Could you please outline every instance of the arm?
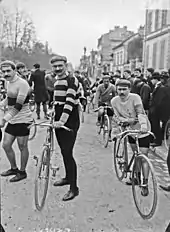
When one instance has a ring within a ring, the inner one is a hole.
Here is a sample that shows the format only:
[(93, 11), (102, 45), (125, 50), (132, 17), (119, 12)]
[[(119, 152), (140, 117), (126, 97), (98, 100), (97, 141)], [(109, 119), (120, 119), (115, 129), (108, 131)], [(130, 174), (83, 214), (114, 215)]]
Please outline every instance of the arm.
[(59, 121), (63, 122), (65, 124), (67, 121), (73, 109), (73, 107), (75, 103), (75, 99), (78, 87), (78, 80), (76, 79), (72, 80), (71, 80), (67, 90), (66, 97), (66, 101), (64, 105), (63, 112), (61, 116)]
[(96, 91), (95, 102), (95, 106), (98, 105), (99, 100), (100, 96), (100, 91), (101, 93), (100, 88), (100, 86), (98, 86)]
[(11, 120), (14, 116), (18, 114), (20, 110), (21, 110), (25, 100), (29, 92), (30, 87), (29, 86), (27, 82), (25, 81), (24, 81), (20, 84), (18, 94), (15, 105), (13, 105), (15, 106), (11, 108), (4, 117), (4, 120), (7, 121)]
[(32, 83), (34, 80), (34, 75), (32, 74), (31, 73), (30, 78), (28, 82), (31, 87), (32, 87)]
[(148, 127), (148, 124), (147, 117), (144, 110), (143, 106), (142, 101), (139, 95), (136, 95), (136, 97), (134, 101), (134, 105), (138, 120), (141, 126), (141, 129), (146, 129), (147, 131)]

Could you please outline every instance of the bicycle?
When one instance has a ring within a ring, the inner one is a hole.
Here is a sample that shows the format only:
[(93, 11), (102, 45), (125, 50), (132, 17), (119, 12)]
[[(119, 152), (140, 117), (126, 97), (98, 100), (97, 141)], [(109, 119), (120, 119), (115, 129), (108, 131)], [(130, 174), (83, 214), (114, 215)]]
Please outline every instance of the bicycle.
[[(55, 113), (53, 109), (48, 115), (50, 119), (49, 123), (45, 122), (35, 123), (35, 126), (47, 127), (47, 132), (44, 144), (43, 145), (43, 149), (41, 154), (40, 157), (34, 156), (34, 158), (36, 161), (36, 171), (35, 182), (34, 197), (36, 209), (40, 212), (44, 207), (48, 189), (49, 180), (50, 172), (50, 168), (52, 171), (52, 176), (55, 177), (56, 175), (57, 168), (53, 168), (53, 166), (51, 163), (51, 159), (54, 152), (54, 132), (56, 128), (54, 127), (54, 121)], [(71, 132), (72, 130), (65, 126), (60, 127), (62, 128), (57, 128), (57, 129), (61, 130), (63, 129)], [(45, 180), (44, 187), (42, 191), (40, 187), (42, 180)], [(42, 196), (39, 195), (43, 194), (42, 195)], [(44, 176), (43, 174), (44, 171)]]
[[(143, 134), (141, 131), (137, 130), (126, 130), (124, 126), (124, 130), (120, 133), (114, 136), (113, 140), (114, 146), (113, 153), (114, 151), (114, 164), (116, 175), (119, 181), (121, 181), (125, 178), (127, 178), (127, 174), (130, 173), (131, 178), (132, 182), (132, 189), (133, 197), (135, 204), (135, 205), (140, 216), (144, 219), (150, 219), (154, 214), (156, 210), (157, 204), (157, 200), (158, 196), (157, 191), (157, 181), (155, 175), (154, 169), (152, 164), (148, 157), (140, 152), (138, 139), (139, 135)], [(135, 136), (136, 145), (137, 149), (136, 150), (133, 154), (131, 159), (128, 163), (128, 149), (127, 144), (128, 136), (132, 136), (131, 135)], [(143, 179), (144, 180), (143, 170), (140, 170), (144, 167), (142, 166), (145, 162), (149, 168), (149, 177), (151, 177), (151, 179), (152, 183), (150, 183), (148, 178), (148, 184), (144, 183)], [(148, 198), (150, 198), (151, 194), (152, 192), (153, 194), (153, 198), (151, 201), (150, 208), (147, 212), (143, 212), (141, 204), (144, 199), (146, 200), (146, 205), (149, 206)], [(147, 199), (147, 196), (143, 196), (142, 195), (142, 189), (148, 187), (146, 186), (150, 187), (151, 185), (151, 189), (149, 189), (149, 194)], [(153, 136), (154, 136), (153, 133), (148, 131), (147, 133)], [(139, 190), (139, 197), (138, 194), (138, 188)], [(142, 197), (144, 198), (140, 199), (141, 195)], [(132, 166), (132, 171), (130, 170), (131, 168)]]
[(87, 112), (89, 115), (90, 112), (90, 110), (91, 104), (93, 109), (94, 109), (93, 98), (94, 100), (94, 92), (92, 91), (91, 90), (88, 97), (87, 95)]
[(169, 119), (166, 124), (165, 127), (164, 136), (164, 140), (165, 146), (167, 150), (168, 151), (170, 144), (170, 119)]
[(104, 105), (99, 107), (98, 109), (94, 110), (94, 112), (96, 112), (100, 110), (102, 108), (104, 108), (104, 112), (102, 116), (100, 118), (100, 122), (98, 126), (97, 124), (98, 129), (97, 131), (99, 135), (100, 133), (101, 135), (101, 131), (103, 131), (103, 137), (104, 147), (106, 148), (108, 145), (110, 137), (111, 127), (110, 121), (109, 117), (107, 113), (107, 109), (111, 109), (112, 108), (105, 103)]
[[(30, 128), (30, 132), (28, 140), (29, 141), (33, 140), (33, 139), (35, 136), (37, 132), (37, 127), (35, 126), (35, 122), (36, 124), (34, 117), (31, 124), (33, 126), (31, 127)], [(35, 107), (34, 94), (32, 94), (29, 100), (29, 107), (32, 113), (33, 111), (34, 113)]]

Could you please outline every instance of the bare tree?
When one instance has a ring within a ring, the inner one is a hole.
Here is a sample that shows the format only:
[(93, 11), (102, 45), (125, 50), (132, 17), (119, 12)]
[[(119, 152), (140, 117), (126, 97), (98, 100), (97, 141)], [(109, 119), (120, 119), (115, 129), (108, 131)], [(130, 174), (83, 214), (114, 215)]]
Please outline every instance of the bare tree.
[(36, 39), (35, 28), (33, 23), (30, 17), (23, 11), (20, 11), (17, 7), (15, 13), (9, 13), (8, 9), (2, 8), (0, 13), (2, 18), (2, 22), (0, 32), (1, 30), (0, 39), (0, 40), (4, 42), (6, 46), (7, 46), (15, 50), (18, 48), (21, 48), (29, 52), (34, 43)]

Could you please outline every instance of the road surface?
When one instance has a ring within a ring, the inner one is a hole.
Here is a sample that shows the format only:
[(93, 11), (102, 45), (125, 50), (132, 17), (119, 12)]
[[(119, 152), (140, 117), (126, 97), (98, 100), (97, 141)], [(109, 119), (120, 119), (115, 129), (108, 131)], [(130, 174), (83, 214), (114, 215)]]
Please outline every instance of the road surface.
[[(8, 178), (1, 178), (1, 186), (2, 222), (6, 232), (15, 232), (19, 231), (26, 232), (54, 231), (87, 232), (97, 232), (101, 231), (108, 232), (134, 232), (164, 232), (170, 220), (170, 194), (165, 193), (159, 189), (158, 199), (159, 203), (156, 213), (152, 219), (144, 221), (138, 214), (133, 201), (131, 187), (120, 183), (116, 178), (112, 163), (112, 148), (110, 143), (108, 148), (103, 147), (100, 136), (97, 136), (95, 124), (96, 119), (94, 114), (85, 114), (85, 123), (81, 125), (75, 149), (75, 156), (78, 166), (78, 183), (80, 190), (80, 195), (70, 202), (62, 202), (62, 198), (68, 189), (68, 186), (60, 187), (54, 187), (52, 178), (51, 178), (45, 207), (42, 212), (36, 212), (34, 204), (34, 188), (35, 162), (32, 156), (40, 154), (45, 134), (45, 129), (39, 129), (36, 138), (29, 144), (30, 148), (30, 157), (28, 165), (28, 178), (18, 183), (10, 183)], [(154, 164), (157, 177), (159, 183), (168, 182), (168, 175), (165, 161), (152, 154), (150, 157)], [(1, 155), (0, 170), (6, 170), (9, 166), (3, 150), (1, 148)], [(57, 173), (57, 178), (64, 175), (63, 165), (61, 156), (59, 153), (58, 164), (60, 169)], [(18, 149), (15, 143), (14, 147), (16, 151), (18, 165), (20, 160)]]

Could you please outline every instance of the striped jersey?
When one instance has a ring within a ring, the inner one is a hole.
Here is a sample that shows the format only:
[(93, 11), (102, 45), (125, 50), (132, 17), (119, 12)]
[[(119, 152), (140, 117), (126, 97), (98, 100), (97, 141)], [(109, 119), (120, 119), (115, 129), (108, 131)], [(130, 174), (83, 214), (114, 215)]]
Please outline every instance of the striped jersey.
[(4, 115), (4, 119), (12, 124), (21, 123), (30, 123), (32, 120), (32, 114), (29, 108), (29, 92), (30, 88), (29, 85), (26, 80), (23, 79), (17, 75), (16, 75), (12, 81), (8, 82), (7, 83), (7, 98), (0, 102), (0, 106), (1, 110), (4, 106), (8, 106), (8, 110), (6, 114)]
[(64, 105), (62, 114), (60, 118), (60, 121), (63, 121), (61, 122), (66, 123), (72, 111), (74, 106), (79, 104), (79, 95), (80, 97), (79, 88), (79, 82), (76, 77), (72, 76), (71, 76), (67, 74), (66, 76), (60, 79), (59, 77), (54, 84), (54, 97), (55, 103), (57, 103), (60, 105)]

